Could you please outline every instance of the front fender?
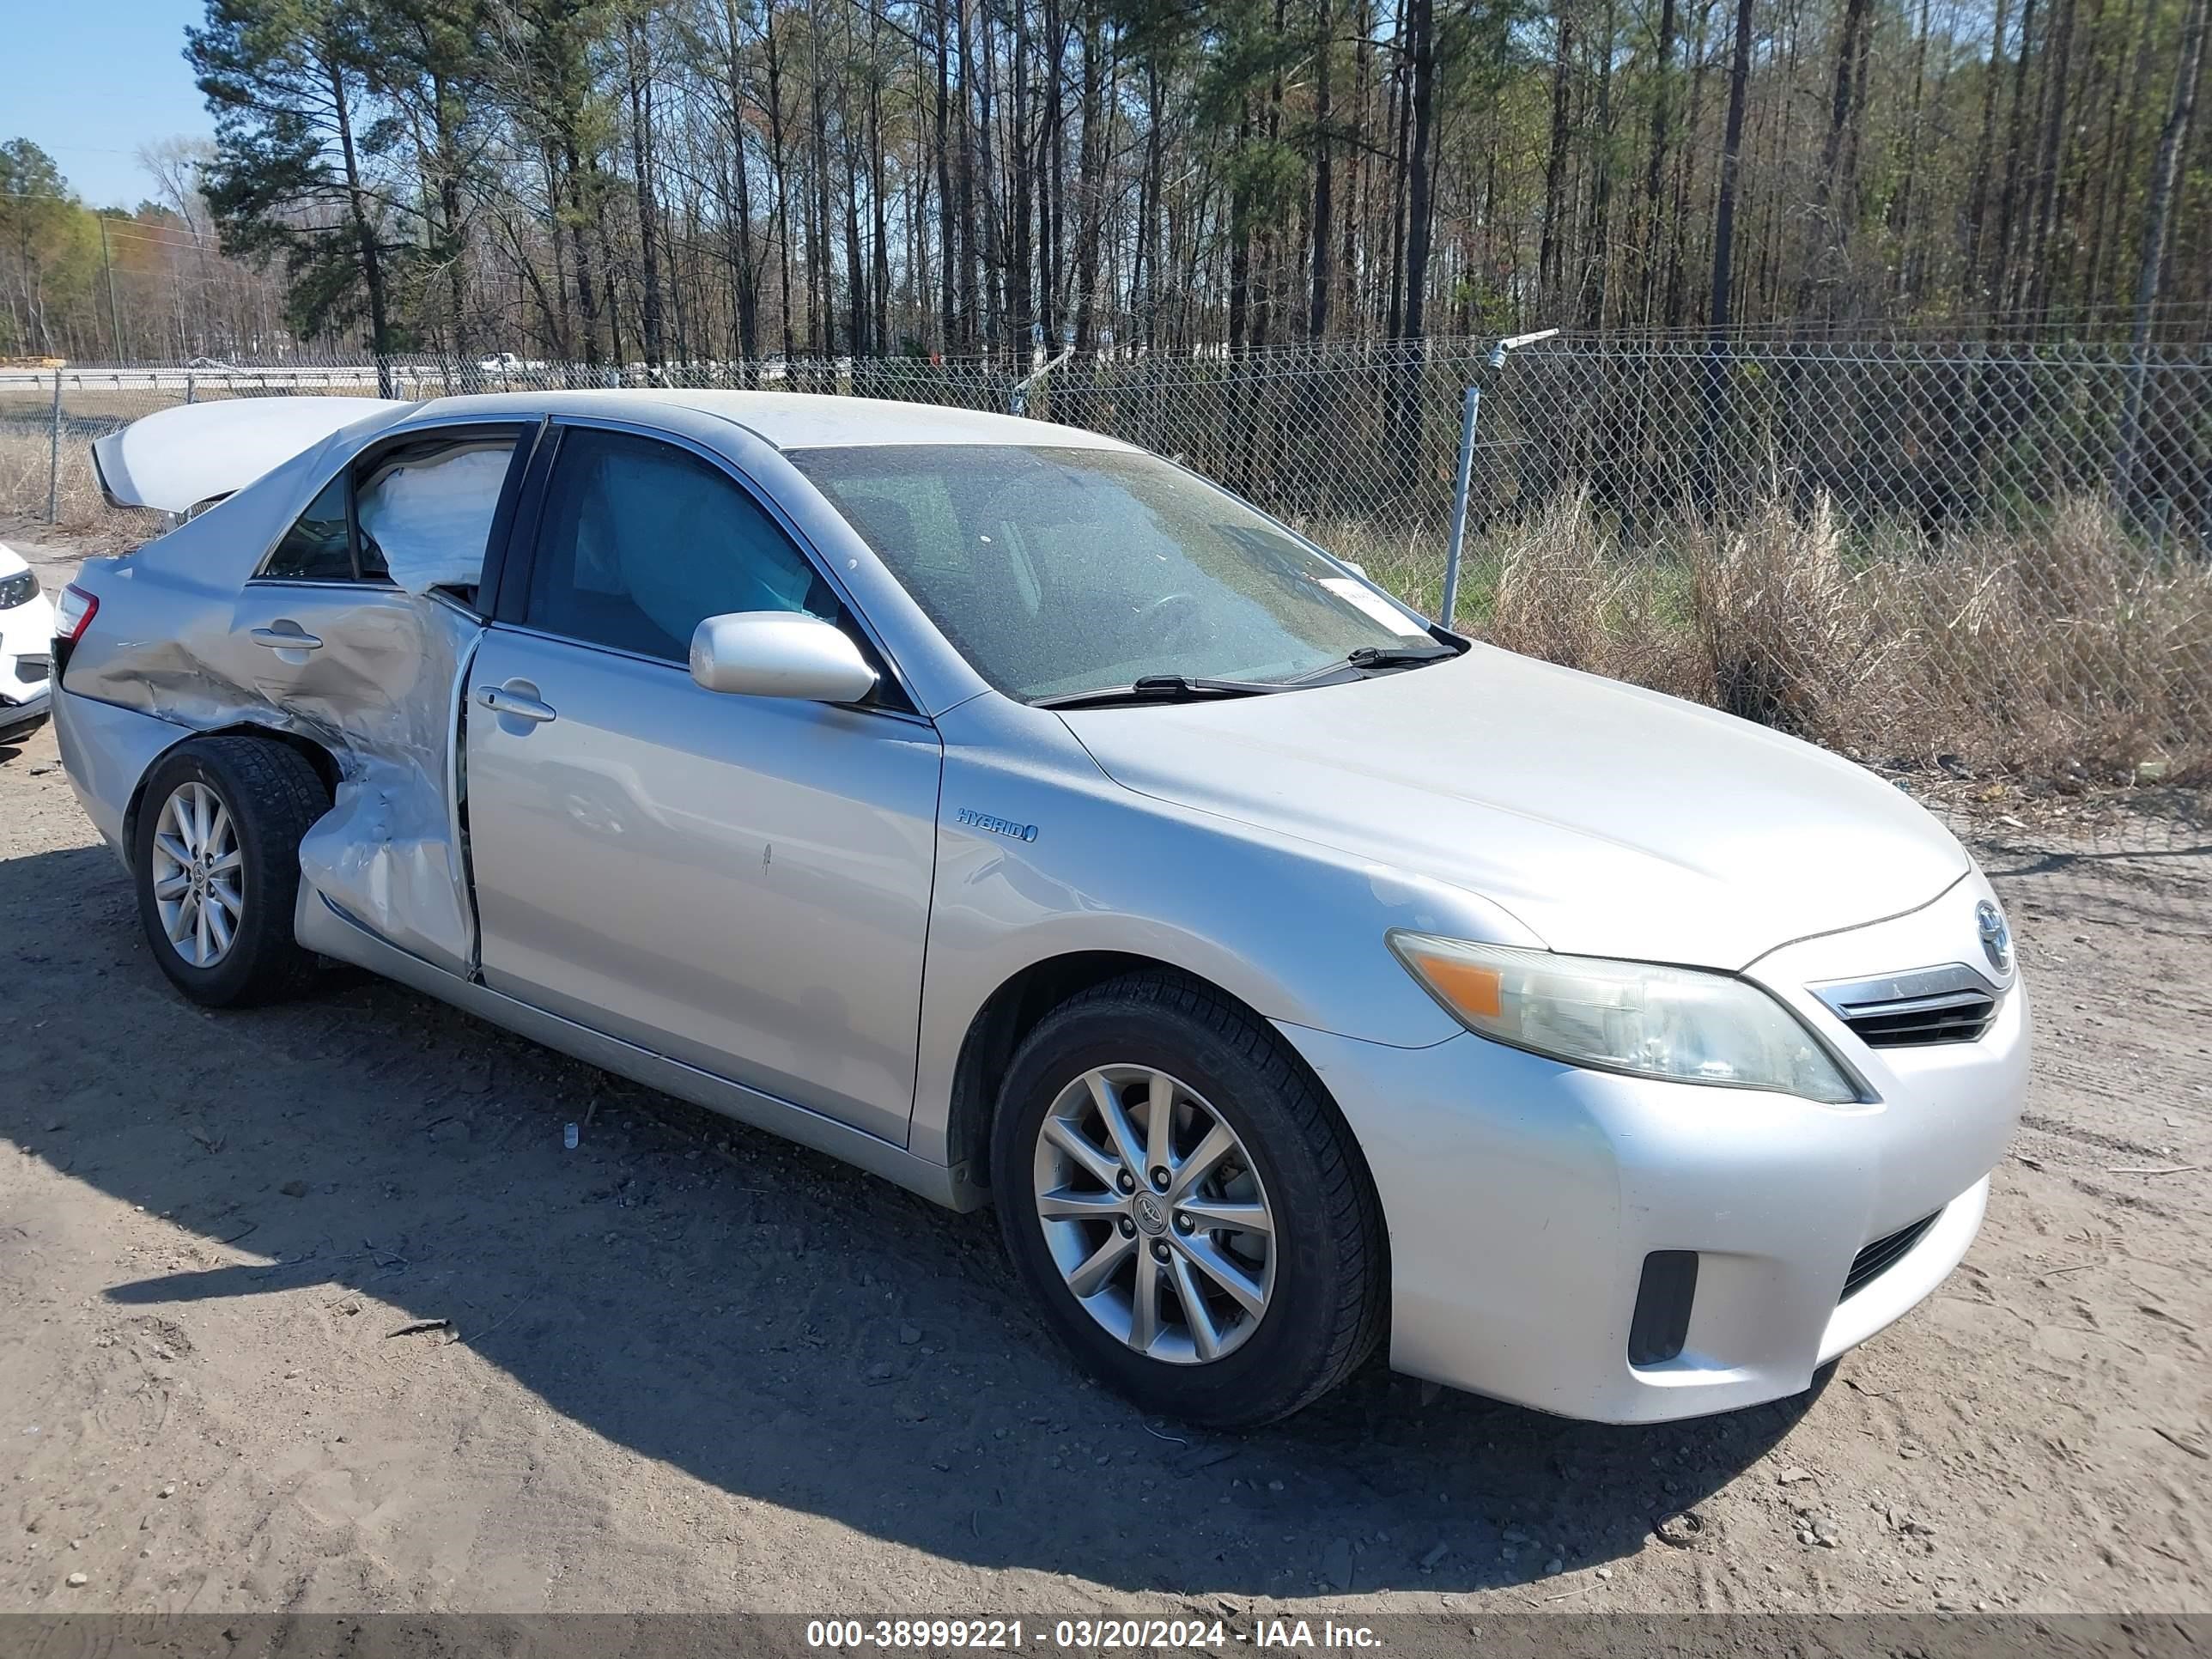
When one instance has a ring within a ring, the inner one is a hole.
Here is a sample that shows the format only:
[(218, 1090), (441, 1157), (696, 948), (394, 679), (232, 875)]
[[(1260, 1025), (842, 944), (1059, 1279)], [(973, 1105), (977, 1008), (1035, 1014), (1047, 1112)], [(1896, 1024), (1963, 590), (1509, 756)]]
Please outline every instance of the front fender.
[(1462, 1029), (1408, 976), (1383, 942), (1393, 927), (1539, 947), (1543, 943), (1504, 910), (1472, 892), (1339, 850), (1136, 793), (1107, 779), (1055, 715), (988, 696), (940, 718), (945, 750), (910, 1151), (938, 1161), (952, 1162), (951, 1110), (962, 1046), (979, 1012), (1000, 988), (1036, 964), (1080, 952), (1116, 952), (1159, 962), (1208, 981), (1268, 1018), (1400, 1048), (1430, 1047)]

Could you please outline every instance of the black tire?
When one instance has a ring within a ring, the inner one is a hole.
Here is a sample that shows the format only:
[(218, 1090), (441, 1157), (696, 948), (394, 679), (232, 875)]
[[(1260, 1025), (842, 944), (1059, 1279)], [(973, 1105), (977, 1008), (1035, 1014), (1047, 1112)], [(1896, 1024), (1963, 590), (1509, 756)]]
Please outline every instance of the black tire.
[[(331, 808), (331, 795), (308, 759), (283, 743), (246, 737), (220, 737), (190, 739), (164, 756), (151, 772), (140, 801), (133, 837), (133, 869), (142, 924), (155, 960), (173, 983), (191, 1000), (210, 1007), (243, 1006), (278, 1000), (301, 990), (314, 972), (316, 958), (295, 941), (292, 922), (301, 877), (297, 848), (305, 831)], [(210, 788), (234, 823), (240, 860), (241, 915), (231, 945), (220, 959), (204, 968), (187, 961), (168, 939), (154, 893), (153, 853), (162, 808), (174, 791), (189, 781)]]
[[(1079, 994), (1047, 1016), (1022, 1044), (1009, 1069), (994, 1125), (991, 1176), (1003, 1236), (1017, 1270), (1059, 1335), (1094, 1375), (1148, 1411), (1222, 1431), (1252, 1428), (1290, 1415), (1341, 1383), (1371, 1355), (1385, 1327), (1388, 1281), (1387, 1238), (1378, 1201), (1348, 1127), (1308, 1069), (1261, 1020), (1188, 978), (1161, 970), (1129, 975)], [(1265, 1312), (1241, 1345), (1206, 1364), (1173, 1363), (1139, 1352), (1095, 1320), (1069, 1287), (1046, 1241), (1031, 1174), (1045, 1115), (1068, 1085), (1094, 1067), (1137, 1064), (1167, 1073), (1196, 1091), (1243, 1141), (1275, 1217), (1275, 1280)]]

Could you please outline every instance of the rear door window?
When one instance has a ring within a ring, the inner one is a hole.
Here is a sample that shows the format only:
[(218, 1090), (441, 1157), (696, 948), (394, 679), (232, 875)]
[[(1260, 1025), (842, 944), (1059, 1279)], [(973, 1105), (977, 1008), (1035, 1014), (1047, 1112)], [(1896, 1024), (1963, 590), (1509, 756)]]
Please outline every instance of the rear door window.
[(484, 555), (515, 447), (511, 434), (434, 439), (379, 456), (356, 481), (355, 504), (360, 570), (363, 580), (388, 580), (410, 592), (425, 592), (440, 586), (473, 590), (480, 581)]
[(350, 479), (343, 473), (325, 487), (272, 552), (261, 574), (269, 579), (318, 581), (352, 581), (356, 576), (349, 529)]
[(519, 434), (508, 427), (466, 428), (422, 436), (376, 450), (328, 483), (274, 548), (258, 574), (262, 580), (394, 586), (415, 593), (448, 589), (474, 601), (492, 531), (511, 484)]

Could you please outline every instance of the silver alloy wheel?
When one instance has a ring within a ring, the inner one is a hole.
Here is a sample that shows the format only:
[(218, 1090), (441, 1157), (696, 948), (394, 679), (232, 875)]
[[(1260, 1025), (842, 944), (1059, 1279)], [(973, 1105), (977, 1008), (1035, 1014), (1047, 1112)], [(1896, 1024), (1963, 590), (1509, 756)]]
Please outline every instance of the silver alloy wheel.
[(216, 967), (232, 949), (243, 914), (243, 859), (234, 820), (220, 797), (205, 783), (190, 780), (178, 786), (163, 804), (157, 819), (152, 849), (152, 892), (166, 937), (185, 963), (201, 969)]
[(1248, 1340), (1265, 1314), (1273, 1289), (1275, 1222), (1257, 1171), (1237, 1133), (1199, 1094), (1168, 1074), (1142, 1065), (1111, 1065), (1085, 1072), (1062, 1091), (1042, 1121), (1034, 1155), (1034, 1191), (1045, 1241), (1072, 1294), (1106, 1330), (1138, 1352), (1170, 1363), (1194, 1364), (1219, 1359)]

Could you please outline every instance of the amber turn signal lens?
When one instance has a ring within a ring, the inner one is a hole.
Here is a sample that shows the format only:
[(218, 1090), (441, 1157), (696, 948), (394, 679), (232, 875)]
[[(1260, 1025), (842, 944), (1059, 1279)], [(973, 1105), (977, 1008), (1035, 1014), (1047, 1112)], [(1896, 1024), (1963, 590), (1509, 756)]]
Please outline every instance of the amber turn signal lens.
[(1424, 975), (1439, 994), (1465, 1014), (1477, 1018), (1496, 1019), (1502, 1016), (1503, 974), (1500, 970), (1449, 957), (1425, 955), (1416, 957)]

